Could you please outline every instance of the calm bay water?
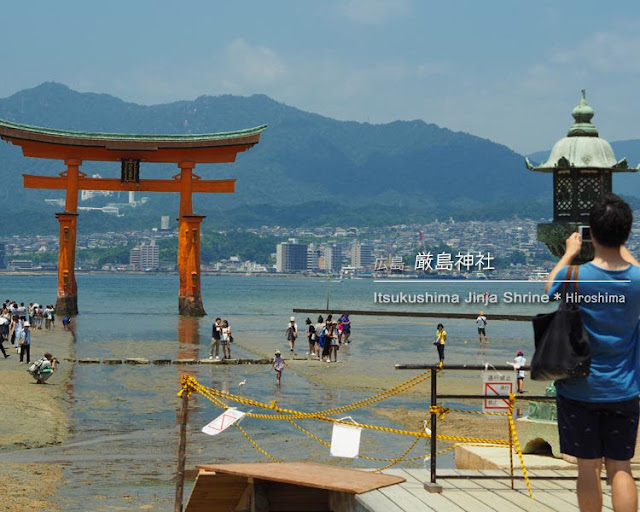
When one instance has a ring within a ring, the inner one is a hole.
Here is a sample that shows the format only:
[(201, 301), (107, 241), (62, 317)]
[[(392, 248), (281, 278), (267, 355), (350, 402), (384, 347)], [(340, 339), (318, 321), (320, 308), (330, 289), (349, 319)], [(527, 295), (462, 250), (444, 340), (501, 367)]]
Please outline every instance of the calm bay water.
[[(490, 351), (487, 362), (503, 365), (521, 347), (530, 358), (534, 346), (529, 322), (491, 322), (491, 313), (531, 314), (552, 308), (541, 304), (505, 304), (502, 299), (505, 292), (542, 294), (543, 283), (377, 282), (368, 279), (337, 281), (318, 278), (203, 276), (203, 303), (209, 315), (201, 319), (188, 319), (177, 316), (177, 275), (78, 275), (79, 303), (75, 357), (143, 357), (154, 358), (207, 357), (212, 319), (218, 316), (228, 319), (238, 343), (233, 346), (233, 356), (250, 357), (250, 353), (238, 346), (245, 339), (258, 339), (267, 352), (285, 348), (284, 331), (293, 307), (325, 309), (329, 298), (330, 307), (339, 310), (451, 311), (477, 314), (482, 309), (489, 318)], [(56, 501), (66, 510), (140, 510), (144, 504), (154, 503), (152, 510), (172, 511), (177, 443), (177, 412), (180, 375), (186, 371), (205, 385), (245, 395), (267, 403), (276, 398), (281, 406), (308, 412), (346, 404), (367, 396), (346, 390), (321, 389), (290, 369), (286, 370), (281, 391), (275, 388), (273, 373), (268, 366), (139, 366), (75, 365), (69, 396), (73, 428), (69, 441), (58, 449), (0, 453), (0, 459), (53, 462), (65, 467), (67, 481)], [(346, 365), (352, 359), (367, 360), (370, 373), (393, 374), (395, 362), (436, 362), (436, 352), (431, 344), (438, 320), (443, 322), (449, 335), (447, 343), (447, 362), (478, 364), (476, 328), (472, 320), (353, 316), (353, 344), (339, 355)], [(192, 398), (189, 421), (188, 468), (200, 463), (266, 461), (235, 428), (214, 438), (199, 433), (199, 429), (220, 413), (220, 409), (200, 396)], [(264, 450), (283, 460), (309, 459), (330, 462), (329, 450), (311, 440), (288, 424), (245, 419), (243, 426)], [(26, 302), (55, 303), (56, 276), (1, 275), (0, 296)], [(375, 294), (458, 294), (463, 301), (469, 292), (496, 294), (501, 299), (499, 304), (374, 304)], [(360, 453), (373, 456), (392, 457), (406, 450), (412, 439), (365, 432)], [(351, 413), (360, 423), (393, 425), (366, 408)], [(382, 405), (428, 408), (427, 402), (399, 397)], [(305, 422), (301, 424), (326, 441), (331, 438), (330, 426)], [(339, 462), (349, 467), (384, 466), (358, 459)], [(414, 372), (396, 372), (397, 383), (410, 378)], [(438, 466), (452, 466), (452, 458), (441, 458)], [(423, 447), (412, 452), (415, 457), (425, 452)], [(299, 327), (307, 316), (297, 315)], [(247, 383), (242, 389), (237, 384), (246, 379)]]

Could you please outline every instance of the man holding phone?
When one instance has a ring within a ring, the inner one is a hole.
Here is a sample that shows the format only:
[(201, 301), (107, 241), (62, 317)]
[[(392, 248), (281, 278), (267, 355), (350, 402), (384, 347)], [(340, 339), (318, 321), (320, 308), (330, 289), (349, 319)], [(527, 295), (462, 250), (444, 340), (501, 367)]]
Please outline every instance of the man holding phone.
[[(590, 237), (594, 252), (593, 260), (580, 266), (576, 286), (579, 296), (603, 296), (602, 300), (581, 302), (582, 321), (590, 340), (592, 356), (590, 376), (556, 381), (560, 452), (576, 457), (578, 462), (577, 494), (580, 511), (600, 511), (602, 507), (601, 469), (603, 458), (611, 485), (613, 505), (615, 511), (637, 511), (638, 504), (637, 491), (631, 470), (630, 461), (634, 454), (638, 427), (640, 384), (640, 264), (624, 246), (631, 231), (633, 217), (629, 205), (617, 195), (607, 194), (596, 201), (590, 212), (589, 231), (572, 234), (566, 241), (566, 252), (548, 276), (545, 290), (551, 297), (562, 291), (567, 268), (580, 252), (583, 241)], [(624, 302), (610, 303), (603, 299), (609, 295), (624, 296)]]
[(582, 242), (591, 242), (591, 228), (588, 226), (579, 226), (579, 230), (578, 232), (580, 236)]

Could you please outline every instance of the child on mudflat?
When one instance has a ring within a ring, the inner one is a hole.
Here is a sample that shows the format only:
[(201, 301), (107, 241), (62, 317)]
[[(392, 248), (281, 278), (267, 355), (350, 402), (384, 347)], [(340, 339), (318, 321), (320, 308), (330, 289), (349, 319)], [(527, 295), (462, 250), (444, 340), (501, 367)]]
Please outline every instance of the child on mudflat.
[(276, 384), (280, 386), (281, 380), (281, 375), (284, 368), (286, 364), (283, 358), (282, 358), (280, 350), (276, 350), (274, 359), (271, 367), (275, 370), (276, 374)]
[(523, 350), (518, 350), (513, 364), (517, 377), (517, 389), (518, 393), (524, 393), (523, 385), (524, 383), (525, 371), (521, 368), (525, 366), (526, 360)]

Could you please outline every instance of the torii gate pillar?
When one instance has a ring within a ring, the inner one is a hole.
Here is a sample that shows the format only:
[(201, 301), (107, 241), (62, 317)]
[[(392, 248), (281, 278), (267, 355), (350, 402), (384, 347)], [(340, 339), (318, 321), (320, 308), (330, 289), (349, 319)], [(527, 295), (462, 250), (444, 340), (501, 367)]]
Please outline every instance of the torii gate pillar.
[(58, 285), (57, 298), (55, 310), (58, 315), (78, 315), (77, 287), (74, 270), (75, 262), (77, 223), (78, 213), (62, 212), (56, 214), (60, 227), (58, 265)]
[(191, 214), (189, 215), (182, 215), (179, 219), (178, 269), (180, 282), (179, 295), (179, 314), (190, 316), (206, 316), (203, 306), (200, 283), (200, 225), (205, 216)]

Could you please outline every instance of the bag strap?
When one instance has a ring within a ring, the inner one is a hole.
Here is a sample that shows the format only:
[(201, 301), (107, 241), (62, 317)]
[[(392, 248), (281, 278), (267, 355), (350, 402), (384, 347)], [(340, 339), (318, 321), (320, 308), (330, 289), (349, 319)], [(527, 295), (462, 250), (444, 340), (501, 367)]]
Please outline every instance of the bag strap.
[(565, 296), (566, 297), (569, 284), (573, 284), (574, 292), (578, 293), (578, 289), (579, 265), (570, 265), (567, 269), (567, 271), (563, 285), (563, 301)]

